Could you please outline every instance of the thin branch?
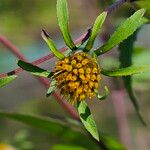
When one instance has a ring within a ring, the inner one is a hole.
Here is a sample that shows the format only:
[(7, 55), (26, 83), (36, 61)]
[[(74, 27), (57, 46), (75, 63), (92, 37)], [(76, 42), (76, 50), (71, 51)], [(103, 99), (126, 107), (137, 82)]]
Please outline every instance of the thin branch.
[[(79, 119), (79, 117), (73, 106), (72, 106), (63, 99), (62, 98), (57, 92), (54, 92), (54, 95), (59, 104), (68, 112), (73, 119)], [(11, 52), (20, 59), (26, 61), (28, 60), (22, 55), (17, 47), (13, 44), (5, 37), (1, 35), (0, 37), (0, 41), (4, 46), (8, 48), (9, 51), (10, 49), (10, 53)], [(36, 78), (47, 88), (49, 88), (50, 82), (44, 78), (40, 77)], [(20, 73), (18, 72), (24, 71), (20, 68), (18, 68), (15, 72), (16, 73)], [(53, 56), (54, 55), (50, 55), (51, 59)], [(9, 74), (13, 73), (14, 71), (10, 73), (7, 73)]]
[[(53, 58), (55, 56), (51, 53), (47, 55), (42, 57), (39, 59), (32, 62), (32, 64), (37, 65), (38, 65), (49, 60)], [(6, 77), (6, 76), (10, 75), (14, 75), (15, 74), (16, 75), (22, 72), (23, 71), (24, 71), (22, 68), (18, 67), (18, 68), (7, 73), (4, 73), (0, 74), (0, 78)], [(87, 32), (85, 33), (77, 39), (75, 40), (75, 44), (79, 44), (84, 38), (87, 34)], [(6, 40), (3, 40), (3, 36), (1, 34), (0, 37), (0, 42), (5, 45), (7, 45), (6, 47), (8, 47), (7, 43)], [(68, 48), (66, 47), (64, 47), (60, 49), (61, 52), (65, 52)], [(9, 48), (11, 48), (10, 46)], [(15, 51), (14, 53), (16, 53)]]
[[(129, 0), (118, 0), (117, 2), (113, 4), (105, 10), (108, 12), (109, 15), (111, 13), (120, 7)], [(37, 60), (32, 62), (32, 64), (37, 65), (38, 65), (48, 60), (49, 60), (55, 56), (52, 54), (48, 54), (50, 55), (47, 55)], [(7, 77), (5, 76), (11, 75), (18, 74), (23, 71), (21, 68), (18, 68), (14, 70), (9, 72), (10, 73), (4, 73), (0, 74), (0, 78)], [(78, 38), (76, 39), (74, 43), (77, 44), (81, 42), (83, 42), (83, 40), (88, 38), (88, 36), (90, 36), (89, 32), (87, 32), (85, 33)], [(15, 45), (11, 45), (10, 43), (7, 43), (6, 47), (10, 49), (13, 49), (14, 50), (14, 54), (18, 55), (16, 54), (16, 50), (17, 51), (19, 50), (13, 46)], [(0, 42), (4, 44), (5, 44), (6, 37), (5, 39), (1, 34), (0, 36)], [(63, 52), (67, 50), (67, 47), (64, 47), (59, 50), (62, 52)], [(20, 58), (23, 58), (19, 56), (18, 58), (22, 59)]]
[(105, 10), (108, 12), (106, 13), (110, 14), (119, 8), (125, 3), (129, 1), (130, 0), (118, 0), (117, 2), (113, 4)]

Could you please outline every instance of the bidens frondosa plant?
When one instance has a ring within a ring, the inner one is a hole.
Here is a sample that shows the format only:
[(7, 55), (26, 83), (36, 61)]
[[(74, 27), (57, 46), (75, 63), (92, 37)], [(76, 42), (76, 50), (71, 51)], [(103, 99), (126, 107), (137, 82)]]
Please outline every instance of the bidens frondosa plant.
[[(121, 76), (129, 76), (134, 74), (143, 72), (150, 71), (150, 66), (131, 66), (126, 68), (122, 68), (114, 70), (104, 70), (97, 61), (99, 56), (110, 50), (121, 42), (126, 39), (135, 32), (137, 28), (144, 24), (146, 21), (143, 17), (145, 10), (141, 9), (137, 11), (130, 17), (122, 23), (112, 35), (108, 41), (98, 48), (94, 49), (93, 47), (95, 39), (100, 31), (101, 28), (107, 15), (107, 12), (104, 12), (97, 17), (94, 23), (90, 33), (85, 37), (80, 45), (75, 45), (72, 39), (69, 31), (68, 22), (69, 18), (68, 15), (67, 0), (57, 0), (57, 13), (58, 23), (63, 36), (65, 42), (69, 49), (66, 54), (61, 53), (56, 47), (49, 35), (45, 30), (42, 30), (42, 36), (48, 45), (53, 54), (59, 59), (56, 63), (53, 71), (48, 71), (26, 62), (19, 60), (18, 65), (25, 70), (29, 71), (34, 75), (43, 77), (50, 78), (51, 82), (50, 86), (47, 92), (47, 97), (57, 89), (59, 89), (61, 94), (72, 104), (77, 104), (78, 113), (82, 122), (85, 127), (96, 140), (99, 140), (99, 136), (94, 119), (85, 101), (88, 98), (92, 98), (95, 96), (101, 100), (106, 98), (109, 92), (107, 86), (104, 87), (105, 93), (102, 95), (99, 94), (99, 86), (102, 90), (101, 83), (101, 75), (112, 77)], [(0, 80), (0, 85), (2, 86), (16, 78), (16, 76), (10, 76)], [(135, 107), (138, 115), (140, 116), (139, 110), (135, 101), (132, 101)]]

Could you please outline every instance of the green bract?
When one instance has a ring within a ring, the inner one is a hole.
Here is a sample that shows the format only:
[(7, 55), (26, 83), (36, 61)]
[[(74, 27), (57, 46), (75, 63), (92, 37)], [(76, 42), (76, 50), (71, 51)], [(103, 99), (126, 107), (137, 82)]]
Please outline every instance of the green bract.
[(4, 77), (5, 78), (0, 78), (0, 87), (2, 87), (6, 85), (16, 79), (17, 76), (15, 75), (10, 75), (12, 76)]

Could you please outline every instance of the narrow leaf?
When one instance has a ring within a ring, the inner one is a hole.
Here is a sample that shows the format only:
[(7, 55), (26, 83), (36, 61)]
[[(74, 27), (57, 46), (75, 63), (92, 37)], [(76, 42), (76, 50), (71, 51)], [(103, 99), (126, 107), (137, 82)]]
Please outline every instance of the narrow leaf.
[(68, 25), (69, 19), (68, 10), (67, 1), (65, 0), (57, 0), (57, 13), (58, 23), (63, 36), (65, 42), (68, 47), (73, 50), (77, 48), (76, 47), (72, 39), (70, 34)]
[(113, 34), (107, 42), (102, 46), (96, 50), (95, 51), (95, 52), (98, 56), (110, 50), (128, 37), (135, 32), (137, 28), (138, 28), (143, 24), (145, 23), (145, 19), (144, 21), (143, 18), (142, 18), (145, 12), (145, 9), (141, 9), (137, 11), (130, 17), (119, 27), (118, 28)]
[(60, 59), (64, 59), (65, 56), (57, 49), (53, 41), (50, 37), (48, 33), (44, 30), (43, 29), (41, 35), (42, 37), (45, 41), (49, 47), (50, 49), (56, 57)]
[(53, 133), (56, 134), (58, 132), (62, 132), (64, 127), (65, 129), (67, 125), (65, 122), (64, 120), (64, 122), (57, 119), (52, 118), (48, 117), (43, 117), (31, 115), (23, 114), (16, 113), (12, 113), (2, 112), (0, 110), (0, 118), (7, 118), (11, 119), (24, 123), (33, 127), (36, 128), (40, 129), (49, 133)]
[(104, 95), (100, 95), (98, 92), (98, 90), (95, 90), (95, 93), (98, 99), (101, 100), (105, 100), (109, 94), (109, 91), (107, 86), (105, 86), (104, 88), (105, 92), (104, 90)]
[[(132, 58), (134, 46), (134, 43), (136, 40), (137, 35), (138, 31), (136, 32), (121, 43), (120, 43), (119, 47), (120, 57), (119, 56), (120, 61), (120, 65), (121, 69), (123, 67), (128, 67), (132, 65)], [(131, 101), (133, 104), (137, 114), (142, 123), (145, 125), (145, 123), (140, 113), (140, 109), (138, 104), (137, 99), (133, 91), (132, 82), (132, 77), (130, 76), (125, 76), (127, 77), (123, 77), (124, 85)]]
[(0, 78), (0, 87), (2, 87), (8, 84), (14, 80), (15, 80), (17, 76), (15, 75), (10, 75), (12, 76), (3, 77), (5, 78)]
[(72, 145), (68, 144), (70, 145), (64, 144), (57, 144), (53, 146), (52, 146), (51, 150), (87, 150), (87, 149), (76, 145)]
[(121, 76), (127, 76), (137, 74), (146, 72), (150, 72), (150, 66), (146, 65), (148, 66), (133, 66), (119, 69), (111, 71), (102, 70), (101, 74), (102, 73), (104, 75), (112, 77)]
[(82, 101), (80, 102), (79, 102), (77, 106), (79, 115), (82, 122), (84, 126), (91, 135), (98, 141), (99, 141), (99, 136), (97, 128), (93, 117), (90, 111), (90, 110), (87, 105), (86, 102)]
[(46, 96), (48, 97), (49, 96), (55, 91), (56, 87), (56, 81), (57, 80), (53, 79), (50, 84), (50, 86), (47, 92)]
[[(47, 133), (53, 136), (58, 137), (59, 137), (59, 139), (67, 144), (74, 144), (74, 141), (78, 141), (80, 139), (85, 139), (79, 142), (81, 143), (79, 145), (87, 147), (87, 149), (95, 149), (95, 147), (99, 147), (91, 140), (89, 140), (89, 136), (88, 138), (84, 133), (82, 127), (81, 129), (81, 125), (78, 126), (73, 124), (69, 122), (64, 118), (64, 120), (56, 119), (53, 117), (35, 116), (36, 115), (23, 114), (13, 113), (1, 112), (0, 110), (0, 119), (12, 119), (12, 120), (20, 122), (30, 126), (34, 128), (34, 129), (38, 129)], [(60, 119), (60, 116), (59, 117)], [(88, 142), (85, 142), (86, 141)]]
[(19, 60), (17, 64), (18, 64), (18, 66), (27, 71), (36, 76), (44, 77), (49, 78), (53, 75), (53, 73), (38, 67), (30, 63), (25, 62), (21, 60)]
[(103, 12), (103, 13), (99, 15), (96, 19), (92, 29), (92, 32), (87, 43), (85, 47), (85, 51), (88, 51), (93, 47), (95, 39), (97, 36), (104, 22), (107, 15), (107, 12)]

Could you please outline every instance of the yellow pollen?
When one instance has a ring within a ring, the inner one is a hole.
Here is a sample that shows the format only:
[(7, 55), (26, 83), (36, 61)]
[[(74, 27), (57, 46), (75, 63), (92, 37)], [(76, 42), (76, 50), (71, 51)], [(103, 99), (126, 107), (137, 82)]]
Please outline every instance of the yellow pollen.
[(78, 54), (77, 56), (77, 60), (80, 61), (82, 60), (82, 56)]
[(95, 81), (94, 86), (97, 90), (99, 85), (97, 82), (96, 83)]
[(92, 81), (89, 81), (89, 87), (92, 88), (94, 84)]
[(86, 97), (86, 95), (85, 94), (81, 94), (80, 96), (80, 100), (84, 100)]
[(81, 67), (78, 71), (79, 73), (84, 74), (84, 69), (82, 68)]
[(78, 88), (80, 84), (79, 82), (76, 82), (74, 83), (76, 88)]
[(72, 70), (72, 66), (70, 65), (65, 65), (64, 67), (66, 71), (71, 72)]
[(86, 77), (89, 81), (90, 77), (90, 74), (86, 74)]
[(101, 76), (99, 75), (97, 75), (97, 81), (100, 81), (101, 80)]
[(69, 58), (65, 58), (64, 61), (65, 63), (69, 63)]
[(98, 72), (97, 68), (93, 68), (92, 72), (94, 73), (98, 73)]
[(72, 60), (71, 63), (71, 65), (75, 66), (77, 62), (75, 61), (77, 60)]
[(68, 81), (72, 79), (72, 74), (68, 74), (66, 78), (66, 81)]
[(79, 76), (81, 80), (85, 80), (85, 76), (82, 74)]
[(82, 62), (82, 65), (86, 65), (89, 61), (88, 59), (84, 59)]
[(87, 92), (89, 87), (86, 83), (84, 86), (84, 91)]
[(72, 76), (72, 81), (76, 81), (77, 80), (77, 76), (73, 75), (75, 76)]
[(89, 73), (87, 74), (91, 73), (91, 68), (87, 68), (86, 71), (86, 73)]
[(76, 94), (81, 94), (82, 92), (83, 91), (81, 86), (76, 90)]
[(77, 63), (76, 67), (79, 68), (83, 67), (82, 66), (82, 64), (81, 63)]
[(91, 80), (94, 81), (96, 80), (96, 76), (95, 75), (91, 75)]
[(73, 72), (76, 76), (78, 74), (78, 70), (77, 69), (73, 69)]

